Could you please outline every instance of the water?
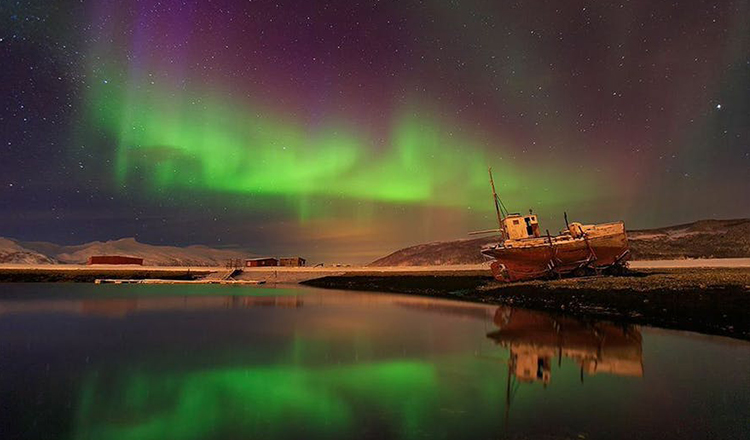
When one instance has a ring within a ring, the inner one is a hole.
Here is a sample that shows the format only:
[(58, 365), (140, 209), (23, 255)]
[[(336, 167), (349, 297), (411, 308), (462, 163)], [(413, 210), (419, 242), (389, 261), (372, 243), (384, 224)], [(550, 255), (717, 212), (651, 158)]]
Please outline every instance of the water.
[(534, 312), (407, 296), (293, 288), (287, 289), (211, 286), (40, 284), (0, 284), (0, 438), (128, 439), (337, 438), (744, 438), (750, 437), (750, 344), (741, 341), (653, 329), (580, 322)]

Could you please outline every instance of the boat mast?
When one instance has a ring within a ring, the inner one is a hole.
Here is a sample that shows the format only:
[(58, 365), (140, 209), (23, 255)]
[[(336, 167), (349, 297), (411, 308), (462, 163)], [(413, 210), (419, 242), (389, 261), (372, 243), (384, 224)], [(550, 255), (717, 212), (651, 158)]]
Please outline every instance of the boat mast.
[(503, 216), (502, 215), (500, 203), (496, 191), (492, 174), (491, 167), (488, 167), (488, 172), (492, 190), (493, 200), (496, 210), (497, 219), (499, 228), (499, 230), (503, 236), (503, 238), (507, 238), (507, 236), (504, 225), (502, 220)]

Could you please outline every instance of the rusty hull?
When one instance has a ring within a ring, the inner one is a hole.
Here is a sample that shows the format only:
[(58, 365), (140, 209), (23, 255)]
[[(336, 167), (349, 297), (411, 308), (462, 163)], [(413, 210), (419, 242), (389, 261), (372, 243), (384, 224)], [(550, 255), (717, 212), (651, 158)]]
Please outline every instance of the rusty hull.
[(622, 222), (597, 225), (588, 225), (582, 228), (581, 235), (576, 238), (567, 232), (557, 236), (510, 240), (482, 249), (483, 254), (494, 259), (491, 268), (496, 279), (503, 281), (517, 281), (558, 276), (571, 273), (580, 270), (583, 274), (586, 269), (602, 269), (623, 263), (629, 255), (627, 236)]

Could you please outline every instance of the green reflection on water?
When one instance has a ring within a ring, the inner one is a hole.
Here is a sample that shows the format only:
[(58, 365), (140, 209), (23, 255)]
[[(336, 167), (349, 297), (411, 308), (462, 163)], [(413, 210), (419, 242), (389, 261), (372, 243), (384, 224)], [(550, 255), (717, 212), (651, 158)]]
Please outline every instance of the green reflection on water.
[(407, 437), (426, 421), (429, 402), (436, 388), (436, 374), (433, 366), (427, 363), (404, 361), (324, 368), (266, 367), (239, 369), (218, 369), (209, 371), (182, 373), (129, 371), (116, 378), (91, 376), (84, 383), (80, 410), (75, 438), (138, 439), (192, 439), (227, 433), (257, 437), (278, 436), (295, 431), (323, 437), (352, 429), (356, 424), (357, 405), (363, 405), (372, 411), (387, 412), (389, 429)]

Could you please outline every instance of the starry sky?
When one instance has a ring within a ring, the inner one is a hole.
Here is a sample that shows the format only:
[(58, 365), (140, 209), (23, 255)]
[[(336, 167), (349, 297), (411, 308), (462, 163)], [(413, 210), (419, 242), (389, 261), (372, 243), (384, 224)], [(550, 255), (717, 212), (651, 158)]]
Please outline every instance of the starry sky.
[(150, 244), (238, 247), (263, 255), (297, 254), (325, 262), (367, 262), (405, 245), (466, 237), (467, 231), (495, 226), (486, 168), (492, 166), (500, 196), (511, 211), (535, 210), (546, 229), (559, 230), (563, 211), (581, 222), (624, 220), (629, 228), (655, 227), (707, 218), (750, 217), (750, 1), (545, 1), (447, 0), (353, 1), (108, 0), (90, 1), (7, 0), (0, 3), (0, 236), (71, 244), (131, 236)]

